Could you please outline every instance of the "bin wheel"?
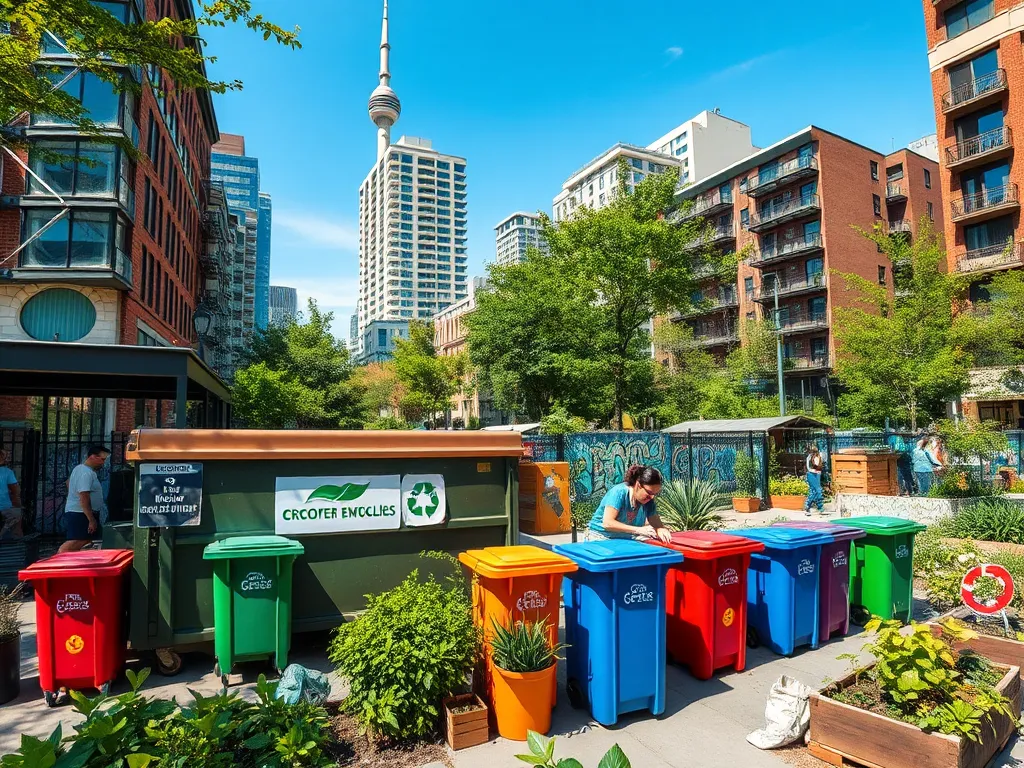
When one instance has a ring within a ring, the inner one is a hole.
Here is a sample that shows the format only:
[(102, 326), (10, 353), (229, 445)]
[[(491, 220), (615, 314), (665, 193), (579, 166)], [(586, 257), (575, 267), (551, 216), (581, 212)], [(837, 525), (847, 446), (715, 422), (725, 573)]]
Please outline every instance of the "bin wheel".
[(225, 677), (222, 673), (221, 667), (219, 663), (219, 660), (215, 660), (213, 671), (215, 676), (220, 677)]
[(585, 700), (578, 684), (575, 679), (568, 679), (566, 686), (566, 691), (570, 705), (574, 709), (579, 710), (585, 708)]
[(111, 685), (111, 681), (107, 681), (101, 685), (99, 689), (100, 693), (104, 696), (108, 696), (110, 693)]
[(53, 708), (57, 706), (58, 696), (57, 692), (48, 691), (44, 691), (44, 700), (48, 708)]
[(156, 660), (155, 666), (158, 673), (163, 676), (175, 676), (182, 670), (183, 662), (181, 655), (169, 649), (161, 648), (156, 650), (155, 654)]
[(221, 689), (220, 693), (223, 695), (227, 695), (229, 681), (227, 675), (221, 675)]
[(759, 634), (755, 628), (748, 626), (746, 634), (746, 643), (749, 648), (757, 648), (761, 645)]
[(871, 618), (870, 612), (862, 606), (851, 606), (850, 621), (857, 626), (864, 626)]

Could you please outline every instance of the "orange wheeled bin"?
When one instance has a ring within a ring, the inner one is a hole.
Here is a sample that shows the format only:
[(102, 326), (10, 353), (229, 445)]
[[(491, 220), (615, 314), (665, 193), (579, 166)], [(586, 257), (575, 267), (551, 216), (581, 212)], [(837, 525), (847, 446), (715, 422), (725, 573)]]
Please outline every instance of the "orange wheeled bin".
[(727, 666), (742, 672), (745, 664), (747, 614), (747, 573), (751, 554), (764, 550), (764, 543), (734, 535), (710, 531), (686, 531), (673, 533), (671, 543), (651, 542), (681, 552), (684, 557), (683, 563), (668, 568), (666, 577), (667, 651), (673, 660), (688, 667), (693, 676), (703, 680), (710, 679), (716, 670)]
[[(493, 686), (492, 681), (490, 643), (494, 633), (494, 622), (506, 628), (516, 621), (534, 622), (547, 618), (552, 646), (557, 642), (562, 579), (563, 575), (577, 570), (577, 564), (570, 559), (541, 548), (527, 545), (517, 545), (465, 551), (458, 558), (476, 577), (473, 587), (473, 601), (475, 622), (483, 631), (485, 651), (484, 680), (485, 693), (490, 700)], [(552, 684), (552, 705), (557, 696), (557, 686)]]
[(55, 706), (60, 689), (97, 689), (107, 694), (111, 683), (120, 675), (125, 661), (126, 641), (122, 621), (125, 575), (132, 563), (133, 551), (124, 549), (111, 549), (61, 553), (35, 563), (19, 572), (19, 580), (32, 582), (35, 591), (39, 680), (47, 706)]

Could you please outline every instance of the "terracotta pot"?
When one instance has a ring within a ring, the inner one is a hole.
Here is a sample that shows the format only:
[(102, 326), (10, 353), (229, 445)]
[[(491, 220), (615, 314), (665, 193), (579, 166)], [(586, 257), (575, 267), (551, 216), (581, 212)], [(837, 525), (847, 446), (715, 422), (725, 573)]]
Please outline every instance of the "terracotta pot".
[(505, 671), (494, 665), (492, 683), (492, 705), (499, 733), (503, 737), (511, 740), (525, 741), (529, 730), (545, 735), (550, 729), (552, 716), (551, 690), (555, 684), (556, 665), (552, 664), (549, 668), (537, 672), (517, 673)]
[[(447, 741), (452, 750), (458, 750), (485, 743), (489, 738), (488, 717), (488, 708), (476, 694), (463, 694), (443, 699), (443, 705), (445, 720), (445, 732)], [(476, 709), (465, 712), (456, 713), (451, 710), (468, 705), (475, 705)]]
[(20, 693), (20, 665), (21, 647), (20, 643), (21, 637), (20, 633), (0, 643), (0, 705), (16, 699)]
[(782, 496), (770, 495), (770, 501), (771, 507), (792, 510), (803, 510), (807, 499), (806, 495), (788, 495)]
[(734, 511), (742, 513), (753, 513), (760, 510), (760, 499), (756, 497), (733, 497), (732, 500)]

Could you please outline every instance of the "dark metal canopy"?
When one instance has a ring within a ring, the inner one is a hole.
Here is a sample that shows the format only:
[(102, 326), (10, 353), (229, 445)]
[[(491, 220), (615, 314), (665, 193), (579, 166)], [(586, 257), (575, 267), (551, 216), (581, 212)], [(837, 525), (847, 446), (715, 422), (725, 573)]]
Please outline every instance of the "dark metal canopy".
[(214, 420), (225, 426), (231, 395), (226, 383), (189, 348), (149, 346), (112, 345), (13, 340), (0, 340), (0, 396), (59, 396), (168, 400), (177, 402), (177, 426), (184, 427), (187, 400), (202, 401), (209, 407), (212, 403), (218, 416)]

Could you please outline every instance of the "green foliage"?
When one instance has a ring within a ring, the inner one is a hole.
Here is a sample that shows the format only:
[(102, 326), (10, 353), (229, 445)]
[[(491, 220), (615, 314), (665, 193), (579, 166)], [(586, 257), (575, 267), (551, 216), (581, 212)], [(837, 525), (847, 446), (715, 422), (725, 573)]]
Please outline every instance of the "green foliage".
[(785, 475), (780, 478), (769, 478), (769, 494), (772, 496), (805, 496), (809, 493), (809, 488), (806, 481), (792, 475)]
[(600, 498), (591, 498), (589, 499), (573, 499), (570, 503), (570, 514), (575, 526), (578, 531), (587, 530), (600, 501)]
[(927, 217), (922, 219), (917, 236), (908, 244), (904, 238), (891, 238), (879, 227), (869, 236), (895, 264), (908, 263), (910, 268), (906, 297), (893, 301), (887, 289), (857, 275), (843, 274), (835, 289), (856, 294), (851, 306), (847, 298), (833, 306), (833, 326), (836, 342), (842, 350), (836, 361), (835, 371), (846, 392), (840, 399), (840, 408), (861, 424), (880, 426), (888, 419), (918, 429), (918, 424), (943, 413), (947, 402), (966, 392), (971, 359), (952, 332), (954, 308), (966, 290), (962, 277), (944, 271), (947, 256)]
[(481, 427), (481, 423), (479, 417), (472, 415), (467, 418), (466, 429), (469, 430), (479, 430)]
[(505, 671), (515, 673), (526, 673), (546, 670), (559, 660), (558, 652), (568, 646), (559, 643), (552, 646), (549, 640), (549, 629), (546, 617), (534, 622), (515, 621), (507, 628), (492, 619), (494, 634), (491, 643), (495, 665)]
[(664, 485), (656, 501), (657, 511), (666, 527), (676, 531), (695, 530), (714, 530), (720, 528), (724, 523), (723, 517), (715, 511), (720, 505), (720, 487), (717, 482), (696, 478), (685, 480), (676, 480)]
[(236, 372), (232, 393), (234, 414), (249, 428), (284, 428), (317, 429), (360, 428), (363, 421), (356, 394), (349, 382), (352, 372), (347, 349), (330, 332), (333, 313), (322, 313), (311, 299), (308, 308), (308, 320), (280, 326), (273, 325), (254, 334), (243, 358), (244, 366)]
[(980, 550), (971, 542), (961, 542), (954, 544), (946, 544), (942, 538), (948, 534), (945, 521), (918, 534), (915, 541), (914, 556), (914, 571), (923, 581), (929, 602), (941, 610), (946, 610), (961, 603), (960, 588), (962, 578), (968, 569), (982, 562)]
[(978, 463), (979, 459), (992, 460), (996, 456), (1007, 451), (1009, 446), (1007, 438), (996, 421), (979, 421), (971, 419), (963, 419), (958, 421), (944, 420), (939, 422), (937, 428), (952, 463)]
[[(1024, 275), (1015, 269), (993, 275), (984, 287), (988, 300), (976, 301), (962, 308), (955, 321), (953, 329), (955, 337), (972, 355), (977, 366), (996, 366), (1019, 365), (1024, 362)], [(1020, 385), (1019, 372), (1010, 371), (1011, 376), (1001, 383), (1009, 389), (1019, 391)]]
[(404, 423), (422, 421), (422, 414), (418, 409), (403, 408), (403, 401), (407, 393), (404, 386), (395, 371), (393, 361), (369, 363), (354, 369), (351, 378), (351, 384), (358, 399), (359, 406), (368, 429), (377, 428), (370, 425), (382, 418), (394, 418)]
[(364, 425), (366, 429), (373, 430), (407, 430), (411, 428), (409, 424), (403, 420), (395, 416), (382, 416)]
[(571, 415), (562, 405), (556, 405), (549, 413), (542, 417), (540, 424), (540, 434), (555, 435), (560, 435), (587, 432), (587, 423), (585, 419)]
[(101, 695), (92, 699), (73, 691), (74, 709), (86, 719), (75, 727), (76, 734), (64, 738), (60, 724), (48, 740), (23, 735), (19, 752), (0, 757), (1, 768), (108, 768), (115, 766), (131, 768), (205, 766), (258, 766), (269, 768), (312, 768), (335, 764), (325, 751), (330, 740), (327, 711), (304, 702), (292, 706), (274, 698), (277, 684), (260, 675), (256, 688), (257, 701), (249, 702), (229, 693), (206, 697), (192, 691), (193, 703), (181, 707), (174, 701), (150, 699), (138, 693), (150, 672), (126, 672), (132, 691), (115, 697)]
[(359, 722), (362, 729), (377, 739), (404, 739), (428, 735), (437, 725), (441, 699), (463, 687), (466, 674), (473, 668), (479, 645), (479, 634), (473, 622), (470, 598), (460, 572), (455, 567), (442, 583), (431, 576), (423, 582), (415, 570), (398, 587), (376, 595), (367, 595), (367, 608), (358, 618), (339, 627), (329, 646), (329, 658), (349, 681), (350, 691), (344, 706)]
[(743, 498), (752, 498), (757, 496), (757, 488), (760, 481), (757, 463), (753, 457), (743, 453), (737, 453), (734, 462), (734, 472), (737, 484), (735, 496)]
[(432, 420), (450, 409), (452, 398), (462, 390), (468, 370), (468, 358), (463, 354), (448, 356), (438, 356), (433, 344), (434, 333), (432, 325), (414, 321), (409, 323), (409, 339), (398, 339), (393, 356), (394, 371), (406, 392), (401, 402), (403, 410), (421, 412)]
[(954, 537), (1006, 543), (1024, 544), (1024, 506), (1014, 501), (1003, 499), (986, 499), (978, 503), (963, 507), (949, 522), (947, 527), (948, 535)]
[(22, 623), (19, 617), (24, 581), (11, 590), (5, 586), (0, 586), (0, 642), (4, 642), (19, 634)]
[(959, 470), (950, 469), (945, 472), (931, 488), (927, 496), (933, 498), (970, 498), (994, 496), (1001, 492), (990, 482), (985, 482), (978, 479), (971, 473)]
[[(516, 755), (517, 759), (525, 763), (542, 768), (583, 768), (583, 764), (573, 758), (563, 758), (556, 760), (554, 757), (555, 737), (549, 738), (532, 731), (528, 731), (527, 742), (530, 754)], [(599, 763), (597, 768), (630, 768), (630, 762), (616, 743), (608, 750)]]

